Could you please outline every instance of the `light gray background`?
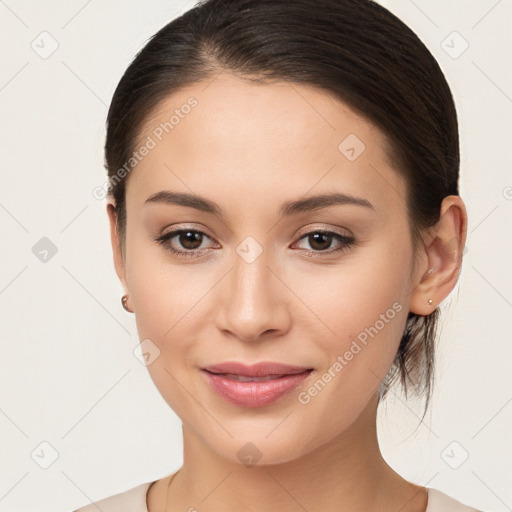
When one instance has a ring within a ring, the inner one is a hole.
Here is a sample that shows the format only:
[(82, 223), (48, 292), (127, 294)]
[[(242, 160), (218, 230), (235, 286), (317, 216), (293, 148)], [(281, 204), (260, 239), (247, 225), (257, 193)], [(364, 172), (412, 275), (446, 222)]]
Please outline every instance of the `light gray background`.
[[(0, 223), (1, 229), (0, 312), (0, 511), (66, 511), (168, 474), (182, 465), (181, 424), (156, 390), (144, 365), (136, 357), (138, 341), (134, 318), (121, 309), (122, 290), (113, 268), (105, 204), (93, 197), (92, 191), (106, 180), (103, 166), (104, 120), (113, 91), (126, 67), (151, 34), (194, 3), (177, 0), (32, 2), (0, 0), (0, 128), (1, 154)], [(461, 193), (469, 212), (467, 250), (460, 282), (443, 305), (444, 317), (438, 352), (438, 376), (431, 412), (417, 430), (419, 406), (393, 394), (379, 413), (379, 434), (385, 459), (406, 479), (444, 491), (462, 501), (488, 511), (512, 511), (512, 424), (511, 261), (512, 182), (510, 153), (512, 100), (510, 19), (512, 14), (512, 1), (389, 0), (383, 3), (412, 27), (437, 58), (453, 90), (459, 112), (462, 156)], [(43, 236), (55, 244), (58, 252), (43, 263), (32, 250)], [(56, 52), (47, 54), (57, 42)]]

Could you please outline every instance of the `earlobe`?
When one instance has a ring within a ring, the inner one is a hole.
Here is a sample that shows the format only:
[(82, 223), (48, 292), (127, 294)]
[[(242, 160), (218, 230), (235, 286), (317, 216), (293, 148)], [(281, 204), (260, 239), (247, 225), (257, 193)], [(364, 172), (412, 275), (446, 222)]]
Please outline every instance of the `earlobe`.
[(111, 242), (113, 253), (113, 260), (116, 273), (126, 291), (128, 290), (127, 286), (124, 259), (122, 254), (120, 237), (117, 222), (117, 213), (115, 201), (112, 197), (108, 196), (107, 199), (107, 203), (106, 207), (110, 225)]
[(462, 256), (467, 234), (467, 214), (465, 206), (460, 196), (446, 196), (442, 203), (439, 221), (432, 229), (431, 241), (425, 245), (425, 264), (419, 271), (419, 281), (411, 294), (409, 307), (410, 311), (418, 315), (425, 316), (431, 314), (440, 303), (445, 299), (455, 286), (458, 280), (462, 263)]

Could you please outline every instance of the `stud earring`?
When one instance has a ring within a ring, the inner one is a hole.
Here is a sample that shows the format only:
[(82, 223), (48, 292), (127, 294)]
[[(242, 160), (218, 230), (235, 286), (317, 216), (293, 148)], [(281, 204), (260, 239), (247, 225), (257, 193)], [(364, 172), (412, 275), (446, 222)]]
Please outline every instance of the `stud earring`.
[(428, 299), (429, 304), (432, 304), (433, 302), (433, 300), (432, 299)]
[(124, 309), (128, 312), (133, 313), (133, 311), (129, 309), (127, 305), (128, 295), (124, 295), (121, 299), (121, 302)]

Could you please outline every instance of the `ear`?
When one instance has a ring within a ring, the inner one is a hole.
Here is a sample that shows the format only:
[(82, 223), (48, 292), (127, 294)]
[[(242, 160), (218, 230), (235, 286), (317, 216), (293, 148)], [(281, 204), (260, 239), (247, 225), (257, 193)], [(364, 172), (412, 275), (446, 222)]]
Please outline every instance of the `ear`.
[[(417, 284), (411, 293), (409, 310), (417, 315), (426, 316), (433, 312), (438, 305), (445, 299), (455, 286), (458, 280), (462, 263), (462, 257), (467, 235), (467, 212), (463, 201), (459, 196), (451, 195), (444, 198), (441, 205), (440, 217), (436, 225), (429, 229), (428, 238), (423, 249), (422, 262), (415, 277)], [(428, 299), (432, 299), (432, 304), (429, 304)]]
[(124, 288), (126, 293), (128, 292), (128, 288), (126, 278), (126, 272), (123, 253), (122, 255), (121, 240), (117, 223), (117, 213), (115, 201), (112, 196), (108, 195), (106, 208), (110, 224), (111, 243), (112, 245), (114, 266), (116, 273)]

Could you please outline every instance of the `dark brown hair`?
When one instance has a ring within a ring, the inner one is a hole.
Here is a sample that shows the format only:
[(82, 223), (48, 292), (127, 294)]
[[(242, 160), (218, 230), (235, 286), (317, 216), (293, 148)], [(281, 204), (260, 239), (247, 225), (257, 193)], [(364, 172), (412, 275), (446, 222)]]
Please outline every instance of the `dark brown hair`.
[[(412, 30), (386, 9), (371, 0), (208, 0), (204, 0), (154, 34), (126, 70), (115, 91), (108, 113), (105, 158), (109, 179), (109, 191), (116, 203), (118, 228), (124, 249), (126, 226), (125, 188), (128, 177), (119, 180), (119, 169), (130, 160), (145, 122), (161, 101), (180, 89), (202, 80), (211, 79), (224, 69), (242, 78), (263, 83), (273, 80), (312, 85), (336, 96), (378, 127), (389, 142), (387, 150), (394, 167), (405, 179), (407, 190), (406, 202), (412, 239), (416, 249), (422, 231), (439, 221), (441, 201), (448, 195), (458, 195), (459, 151), (457, 116), (450, 89), (436, 60)], [(384, 397), (398, 377), (406, 394), (411, 385), (416, 395), (425, 397), (425, 413), (429, 404), (433, 382), (434, 348), (439, 311), (437, 307), (432, 314), (423, 317), (409, 312), (403, 336), (392, 368), (382, 383), (380, 397)]]

